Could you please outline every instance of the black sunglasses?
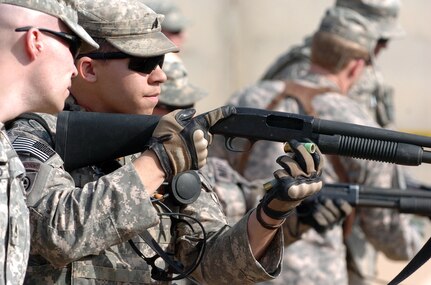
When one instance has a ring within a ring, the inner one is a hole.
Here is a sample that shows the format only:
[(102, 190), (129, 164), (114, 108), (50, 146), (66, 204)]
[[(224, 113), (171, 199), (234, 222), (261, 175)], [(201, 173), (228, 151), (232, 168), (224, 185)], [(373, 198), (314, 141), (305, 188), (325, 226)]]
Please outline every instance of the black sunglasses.
[(103, 60), (124, 59), (130, 58), (128, 68), (131, 70), (142, 73), (149, 74), (158, 67), (162, 68), (164, 60), (164, 55), (162, 55), (151, 57), (137, 57), (121, 52), (108, 52), (104, 53), (100, 52), (94, 52), (86, 54), (81, 54), (77, 57), (80, 58), (86, 56), (93, 59)]
[(54, 35), (63, 40), (69, 45), (69, 49), (74, 58), (76, 58), (79, 53), (80, 48), (82, 43), (80, 38), (74, 35), (68, 33), (62, 32), (53, 31), (48, 29), (36, 27), (28, 26), (25, 27), (15, 28), (15, 32), (26, 32), (33, 28), (37, 29), (42, 32)]

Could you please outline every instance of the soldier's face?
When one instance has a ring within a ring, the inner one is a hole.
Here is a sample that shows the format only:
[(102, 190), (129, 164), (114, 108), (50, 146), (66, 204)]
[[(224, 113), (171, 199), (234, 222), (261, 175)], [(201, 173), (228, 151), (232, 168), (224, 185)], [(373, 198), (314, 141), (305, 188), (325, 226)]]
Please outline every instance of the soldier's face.
[(166, 76), (162, 69), (158, 66), (148, 74), (135, 71), (129, 68), (129, 59), (120, 59), (101, 62), (100, 61), (96, 70), (97, 74), (97, 83), (100, 103), (98, 105), (98, 111), (103, 112), (123, 113), (132, 114), (151, 114), (158, 101), (158, 97), (160, 94), (160, 84), (166, 81)]
[[(45, 47), (44, 53), (39, 56), (41, 60), (40, 68), (33, 73), (37, 90), (33, 93), (29, 99), (29, 104), (31, 107), (31, 111), (50, 113), (57, 113), (63, 109), (65, 100), (69, 94), (69, 89), (71, 85), (71, 79), (77, 75), (77, 70), (74, 64), (74, 59), (69, 49), (69, 45), (65, 42), (58, 38), (45, 33), (41, 33)], [(58, 19), (55, 19), (55, 24), (45, 24), (45, 27), (55, 31), (69, 32), (65, 26), (58, 23)]]

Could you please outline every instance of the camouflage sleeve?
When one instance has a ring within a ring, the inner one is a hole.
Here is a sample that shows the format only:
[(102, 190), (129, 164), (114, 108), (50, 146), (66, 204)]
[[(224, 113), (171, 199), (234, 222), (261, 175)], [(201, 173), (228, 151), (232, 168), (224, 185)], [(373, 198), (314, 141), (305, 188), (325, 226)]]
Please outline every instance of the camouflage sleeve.
[[(283, 252), (282, 233), (283, 232), (279, 231), (263, 257), (258, 262), (254, 257), (251, 251), (248, 239), (247, 230), (247, 223), (249, 215), (248, 213), (237, 223), (232, 227), (228, 226), (217, 197), (212, 190), (202, 192), (198, 200), (184, 209), (183, 213), (193, 216), (201, 221), (207, 233), (207, 238), (206, 247), (202, 261), (197, 270), (194, 271), (193, 276), (200, 282), (207, 284), (253, 284), (274, 278), (279, 274)], [(187, 264), (191, 264), (196, 257), (198, 245), (195, 238), (195, 233), (188, 227), (182, 226), (178, 229), (179, 233), (177, 245), (179, 244), (178, 258)]]
[(62, 266), (81, 257), (99, 253), (112, 245), (128, 240), (142, 230), (158, 223), (158, 217), (136, 172), (133, 165), (129, 164), (81, 188), (76, 188), (73, 178), (62, 167), (63, 161), (41, 137), (45, 130), (33, 120), (17, 122), (9, 132), (12, 141), (26, 169), (25, 186), (32, 227), (32, 254), (40, 254), (56, 266)]
[[(416, 219), (414, 215), (404, 214), (400, 214), (397, 210), (381, 208), (369, 208), (365, 209), (357, 209), (357, 214), (360, 222), (360, 226), (368, 241), (378, 250), (382, 251), (388, 258), (396, 260), (408, 260), (417, 252), (425, 241), (423, 235), (420, 223), (415, 223)], [(390, 188), (392, 185), (392, 178), (394, 174), (394, 165), (379, 163), (374, 163), (370, 163), (372, 166), (368, 168), (367, 178), (365, 184), (378, 187)]]

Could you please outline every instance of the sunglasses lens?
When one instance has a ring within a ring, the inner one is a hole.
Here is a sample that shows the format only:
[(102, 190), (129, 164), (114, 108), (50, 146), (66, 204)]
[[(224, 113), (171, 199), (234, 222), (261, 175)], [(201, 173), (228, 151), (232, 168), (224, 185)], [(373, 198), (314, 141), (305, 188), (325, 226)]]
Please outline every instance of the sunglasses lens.
[(149, 74), (150, 73), (159, 66), (162, 68), (164, 60), (164, 55), (152, 57), (144, 58), (139, 58), (135, 57), (130, 59), (129, 64), (129, 69), (137, 72)]

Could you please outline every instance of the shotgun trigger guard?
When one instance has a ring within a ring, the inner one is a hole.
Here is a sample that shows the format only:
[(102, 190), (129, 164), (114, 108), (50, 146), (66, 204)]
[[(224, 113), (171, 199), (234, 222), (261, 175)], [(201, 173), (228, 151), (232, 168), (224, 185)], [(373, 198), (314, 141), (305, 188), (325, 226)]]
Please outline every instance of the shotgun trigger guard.
[(255, 142), (255, 141), (246, 138), (234, 137), (226, 137), (225, 140), (225, 146), (229, 151), (236, 152), (243, 152), (251, 150), (252, 147)]

